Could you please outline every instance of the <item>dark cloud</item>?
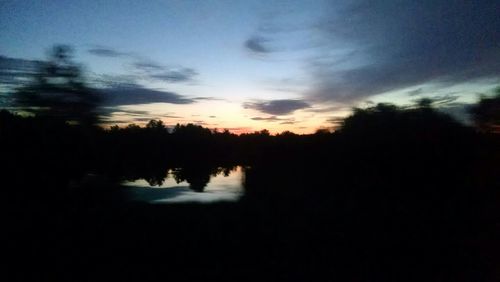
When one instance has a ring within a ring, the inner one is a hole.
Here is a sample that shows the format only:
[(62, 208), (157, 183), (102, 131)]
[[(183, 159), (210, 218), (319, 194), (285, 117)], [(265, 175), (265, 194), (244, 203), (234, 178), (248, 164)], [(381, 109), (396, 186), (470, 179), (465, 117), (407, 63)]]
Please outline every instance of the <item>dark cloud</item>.
[[(176, 93), (162, 91), (146, 88), (136, 82), (142, 78), (137, 75), (97, 75), (95, 74), (91, 76), (90, 83), (91, 87), (103, 97), (103, 108), (129, 105), (155, 103), (187, 104), (194, 103), (198, 100), (185, 97)], [(0, 55), (0, 86), (14, 87), (22, 85), (33, 78), (38, 72), (40, 66), (45, 63), (42, 61), (11, 58)], [(190, 69), (184, 69), (186, 73), (183, 78), (178, 75), (174, 80), (178, 81), (186, 78), (187, 74), (192, 74), (195, 72)], [(5, 95), (0, 95), (0, 104), (7, 105), (10, 99)], [(140, 66), (146, 68), (155, 68), (155, 64), (144, 64)], [(109, 114), (117, 110), (103, 110), (103, 115)], [(136, 113), (140, 115), (146, 113)]]
[(335, 125), (339, 125), (344, 121), (345, 117), (332, 117), (326, 120), (328, 121), (326, 122), (334, 124)]
[(31, 60), (15, 58), (12, 58), (4, 56), (0, 56), (0, 85), (4, 85), (13, 87), (18, 86), (30, 79), (36, 74), (40, 66), (44, 64), (44, 62), (36, 60)]
[(130, 86), (131, 87), (135, 87), (138, 83), (141, 78), (140, 76), (131, 74), (121, 75), (99, 74), (93, 74), (90, 78), (89, 82), (95, 87), (102, 88), (118, 88)]
[(421, 88), (422, 87), (418, 88), (414, 90), (409, 91), (406, 93), (410, 96), (415, 96), (419, 95), (423, 93), (423, 89)]
[(141, 71), (148, 72), (154, 72), (161, 71), (165, 70), (165, 67), (157, 63), (147, 60), (140, 60), (142, 61), (137, 61), (132, 64), (133, 67)]
[(191, 68), (183, 67), (168, 67), (160, 63), (133, 53), (123, 52), (118, 51), (111, 48), (100, 46), (94, 46), (96, 47), (86, 50), (91, 54), (103, 57), (125, 57), (131, 60), (131, 67), (135, 76), (140, 79), (155, 80), (173, 83), (181, 82), (192, 81), (194, 77), (198, 75), (197, 71)]
[(100, 89), (99, 91), (103, 98), (103, 106), (120, 106), (141, 104), (158, 103), (185, 104), (195, 103), (195, 101), (178, 94), (171, 92), (167, 92), (146, 88), (139, 85), (130, 85), (126, 86), (121, 86), (113, 88)]
[(268, 40), (262, 37), (257, 36), (253, 36), (244, 42), (244, 45), (246, 49), (252, 52), (260, 54), (263, 54), (272, 52), (269, 48), (265, 46), (265, 45)]
[(100, 46), (97, 46), (93, 48), (87, 50), (88, 52), (89, 53), (96, 56), (105, 57), (116, 57), (127, 56), (130, 54), (117, 51), (111, 48), (104, 47)]
[(253, 117), (250, 119), (257, 121), (275, 122), (279, 122), (279, 124), (287, 125), (294, 124), (297, 122), (293, 119), (290, 119), (280, 118), (276, 116), (270, 116), (268, 117)]
[(284, 121), (288, 121), (288, 119), (282, 119), (275, 116), (271, 116), (269, 117), (252, 117), (251, 120), (260, 121), (267, 121), (271, 122)]
[(177, 119), (183, 118), (175, 115), (165, 114), (155, 114), (149, 111), (127, 109), (117, 106), (112, 106), (110, 107), (100, 107), (99, 114), (101, 118), (101, 123), (110, 125), (117, 124), (145, 123), (151, 120)]
[(180, 119), (184, 117), (173, 115), (163, 115), (160, 117), (169, 118), (176, 119)]
[[(302, 23), (301, 32), (308, 30), (303, 35), (302, 44), (295, 42), (297, 35), (286, 43), (311, 47), (308, 54), (302, 57), (306, 64), (306, 71), (309, 75), (309, 90), (304, 92), (309, 101), (321, 102), (328, 101), (341, 102), (347, 104), (365, 99), (371, 96), (391, 91), (412, 87), (417, 89), (407, 94), (418, 95), (423, 91), (418, 88), (424, 84), (434, 84), (443, 87), (490, 78), (497, 78), (500, 74), (500, 18), (498, 14), (500, 2), (496, 0), (473, 1), (425, 0), (421, 1), (399, 0), (374, 1), (368, 0), (357, 0), (353, 1), (328, 1), (319, 20)], [(282, 24), (276, 18), (274, 27), (257, 29), (257, 34), (245, 42), (246, 48), (256, 53), (270, 53), (269, 44), (280, 45), (280, 39), (286, 39), (290, 29), (297, 29), (296, 23)], [(286, 51), (290, 48), (278, 48), (271, 51)]]
[(243, 104), (243, 107), (247, 109), (253, 109), (265, 113), (273, 115), (284, 115), (292, 113), (297, 110), (307, 108), (311, 106), (309, 104), (301, 100), (284, 99), (282, 100), (263, 101), (251, 102), (247, 102)]
[[(497, 41), (500, 36), (500, 18), (498, 12), (500, 5), (498, 1), (456, 1), (440, 0), (408, 1), (377, 1), (361, 0), (353, 2), (344, 8), (334, 7), (328, 17), (318, 27), (328, 43), (325, 49), (332, 50), (348, 49), (352, 51), (340, 56), (325, 52), (319, 58), (310, 62), (312, 74), (316, 81), (316, 87), (312, 93), (319, 100), (352, 101), (385, 92), (428, 82), (439, 82), (449, 85), (484, 78), (494, 77), (500, 75), (500, 46)], [(331, 62), (344, 58), (350, 58), (340, 65)]]
[(174, 70), (165, 70), (161, 72), (154, 74), (152, 74), (148, 77), (155, 79), (170, 82), (183, 82), (192, 80), (194, 76), (198, 75), (198, 73), (194, 70), (190, 68), (180, 68), (182, 69)]
[[(444, 106), (444, 105), (448, 106), (454, 104), (459, 98), (459, 96), (452, 93), (450, 94), (443, 95), (439, 95), (428, 97), (423, 97), (421, 98), (429, 99), (431, 100), (433, 105), (436, 106)], [(418, 101), (421, 99), (417, 99), (414, 101)]]
[(198, 75), (197, 71), (191, 68), (182, 67), (174, 68), (167, 67), (162, 64), (132, 53), (121, 52), (107, 47), (97, 46), (87, 50), (90, 54), (103, 57), (126, 57), (134, 61), (131, 64), (132, 68), (136, 73), (137, 78), (144, 79), (164, 81), (173, 83), (191, 81), (194, 76)]
[(336, 105), (338, 106), (319, 107), (312, 107), (308, 109), (307, 109), (304, 111), (315, 113), (326, 113), (339, 112), (339, 111), (343, 112), (347, 111), (351, 109), (351, 107), (342, 105)]
[(172, 68), (164, 66), (158, 63), (153, 62), (148, 60), (141, 60), (133, 63), (132, 65), (142, 78), (145, 79), (161, 81), (173, 83), (193, 81), (194, 77), (198, 75), (197, 71), (191, 68), (179, 67), (181, 68)]
[(153, 120), (157, 118), (145, 117), (137, 117), (132, 119), (133, 121), (142, 122), (150, 122), (148, 121)]
[(133, 120), (131, 119), (111, 120), (112, 119), (108, 120), (101, 120), (100, 123), (102, 125), (107, 125), (111, 126), (116, 125), (124, 125), (133, 123)]
[(142, 122), (147, 121), (145, 122), (152, 120), (162, 120), (166, 118), (171, 119), (176, 119), (183, 118), (178, 116), (164, 115), (149, 115), (151, 116), (139, 117), (134, 117), (133, 120)]
[(149, 111), (133, 110), (117, 109), (119, 108), (113, 107), (103, 107), (100, 114), (105, 117), (109, 117), (113, 114), (125, 115), (130, 116), (142, 116), (151, 115)]
[(192, 98), (193, 100), (202, 101), (223, 101), (226, 99), (214, 97), (207, 96), (209, 97), (198, 97)]

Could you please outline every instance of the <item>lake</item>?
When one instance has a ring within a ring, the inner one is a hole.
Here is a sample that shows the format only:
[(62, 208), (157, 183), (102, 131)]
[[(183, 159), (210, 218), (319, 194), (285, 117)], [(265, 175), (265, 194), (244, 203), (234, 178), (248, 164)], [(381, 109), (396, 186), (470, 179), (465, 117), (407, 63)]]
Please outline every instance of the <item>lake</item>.
[(174, 169), (168, 170), (166, 176), (161, 183), (156, 182), (154, 187), (151, 182), (144, 179), (139, 179), (131, 181), (126, 181), (122, 183), (126, 190), (127, 198), (133, 201), (141, 201), (156, 204), (191, 202), (198, 202), (205, 203), (217, 201), (236, 201), (243, 195), (243, 186), (244, 168), (240, 166), (236, 166), (232, 168), (219, 168), (211, 169), (209, 172), (196, 169)]

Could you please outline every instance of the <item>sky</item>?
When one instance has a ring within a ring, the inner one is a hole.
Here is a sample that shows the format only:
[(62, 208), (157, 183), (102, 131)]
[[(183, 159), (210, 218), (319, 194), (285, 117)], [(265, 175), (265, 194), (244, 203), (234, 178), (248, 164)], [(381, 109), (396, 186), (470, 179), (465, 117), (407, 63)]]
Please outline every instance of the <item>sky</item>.
[(144, 123), (153, 118), (162, 120), (168, 125), (179, 123), (195, 123), (209, 128), (228, 129), (236, 133), (267, 129), (274, 133), (288, 130), (299, 133), (310, 133), (322, 128), (331, 128), (354, 107), (366, 107), (383, 101), (405, 106), (423, 97), (433, 98), (445, 111), (461, 116), (466, 105), (476, 101), (480, 93), (489, 94), (500, 82), (500, 1), (437, 0), (407, 1), (388, 0), (322, 1), (209, 1), (140, 1), (122, 0), (54, 1), (0, 0), (0, 94), (8, 95), (12, 85), (20, 84), (33, 62), (46, 59), (47, 51), (55, 44), (68, 44), (75, 50), (73, 60), (83, 65), (88, 83), (106, 98), (102, 106), (106, 111), (105, 124)]

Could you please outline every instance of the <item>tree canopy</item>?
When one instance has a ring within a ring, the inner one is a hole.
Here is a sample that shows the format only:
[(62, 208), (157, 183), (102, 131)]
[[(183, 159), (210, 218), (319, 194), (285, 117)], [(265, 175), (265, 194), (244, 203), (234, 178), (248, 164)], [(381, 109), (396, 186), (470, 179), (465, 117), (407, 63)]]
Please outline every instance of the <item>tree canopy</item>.
[(18, 89), (14, 94), (14, 105), (19, 111), (31, 113), (41, 117), (44, 117), (63, 120), (67, 122), (85, 125), (92, 125), (96, 124), (98, 120), (97, 111), (99, 100), (98, 96), (86, 85), (81, 66), (72, 61), (73, 50), (69, 46), (63, 45), (56, 45), (50, 50), (48, 60), (39, 64), (37, 72), (30, 83)]
[(495, 96), (491, 97), (482, 96), (479, 102), (471, 107), (470, 112), (477, 127), (483, 132), (500, 133), (500, 86), (495, 91)]

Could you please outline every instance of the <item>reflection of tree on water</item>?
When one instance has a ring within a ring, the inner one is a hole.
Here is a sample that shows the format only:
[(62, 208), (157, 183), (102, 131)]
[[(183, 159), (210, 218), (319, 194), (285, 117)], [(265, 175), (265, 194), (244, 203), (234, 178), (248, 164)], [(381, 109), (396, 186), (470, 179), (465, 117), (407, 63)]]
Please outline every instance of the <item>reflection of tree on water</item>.
[(146, 173), (144, 177), (144, 178), (148, 183), (150, 186), (161, 186), (168, 177), (167, 170), (162, 168), (154, 170), (147, 172)]
[(151, 186), (162, 186), (169, 177), (173, 178), (177, 184), (185, 181), (190, 184), (190, 189), (197, 192), (203, 192), (205, 188), (210, 181), (211, 177), (215, 177), (221, 174), (225, 177), (227, 177), (238, 168), (235, 166), (229, 166), (221, 167), (214, 165), (210, 165), (206, 164), (202, 165), (193, 165), (182, 167), (173, 168), (168, 166), (162, 165), (154, 164), (141, 167), (127, 167), (128, 170), (124, 172), (119, 178), (129, 181), (134, 181), (139, 179), (143, 179)]
[(232, 168), (222, 168), (199, 165), (197, 166), (188, 166), (181, 168), (174, 169), (172, 173), (177, 183), (185, 181), (189, 183), (192, 190), (196, 192), (203, 192), (205, 187), (209, 182), (211, 176), (216, 176), (221, 173), (224, 173), (224, 176), (228, 176), (232, 170)]

